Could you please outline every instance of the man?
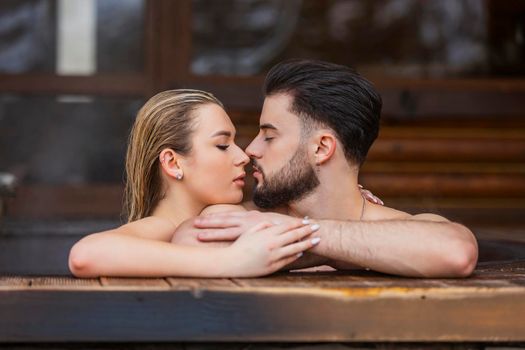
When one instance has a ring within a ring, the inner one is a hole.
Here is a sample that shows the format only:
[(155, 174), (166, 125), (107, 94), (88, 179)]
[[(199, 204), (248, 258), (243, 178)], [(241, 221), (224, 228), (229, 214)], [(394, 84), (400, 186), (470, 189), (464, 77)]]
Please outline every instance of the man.
[(281, 215), (255, 211), (218, 213), (195, 219), (195, 225), (206, 230), (199, 234), (200, 241), (229, 240), (234, 239), (250, 226), (265, 220), (277, 221), (296, 220), (305, 216), (312, 217), (321, 228), (315, 235), (321, 240), (297, 266), (328, 264), (337, 268), (365, 268), (397, 275), (420, 277), (464, 277), (471, 274), (476, 264), (478, 252), (475, 237), (468, 228), (437, 215), (427, 213), (414, 215), (366, 201), (358, 186), (358, 173), (370, 147), (378, 134), (382, 100), (371, 83), (347, 67), (320, 61), (296, 60), (278, 64), (269, 71), (264, 85), (265, 99), (260, 120), (260, 132), (245, 151), (252, 159), (257, 186), (254, 191), (252, 209), (265, 210), (287, 214)]

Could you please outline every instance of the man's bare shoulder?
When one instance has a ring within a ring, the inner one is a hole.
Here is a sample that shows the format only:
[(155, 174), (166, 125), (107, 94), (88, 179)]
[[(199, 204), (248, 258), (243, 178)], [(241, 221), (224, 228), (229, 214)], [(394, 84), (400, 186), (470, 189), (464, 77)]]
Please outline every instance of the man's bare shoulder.
[(448, 220), (440, 215), (429, 213), (412, 214), (393, 208), (370, 203), (367, 204), (368, 207), (364, 217), (365, 220), (375, 221), (378, 220), (417, 220), (426, 221), (447, 222)]

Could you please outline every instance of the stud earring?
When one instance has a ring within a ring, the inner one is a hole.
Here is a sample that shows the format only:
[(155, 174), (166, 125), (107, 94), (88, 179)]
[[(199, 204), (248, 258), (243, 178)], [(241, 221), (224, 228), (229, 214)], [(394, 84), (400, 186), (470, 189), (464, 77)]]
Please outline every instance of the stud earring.
[(183, 178), (183, 174), (181, 173), (177, 173), (175, 176), (175, 177), (177, 180), (181, 180)]

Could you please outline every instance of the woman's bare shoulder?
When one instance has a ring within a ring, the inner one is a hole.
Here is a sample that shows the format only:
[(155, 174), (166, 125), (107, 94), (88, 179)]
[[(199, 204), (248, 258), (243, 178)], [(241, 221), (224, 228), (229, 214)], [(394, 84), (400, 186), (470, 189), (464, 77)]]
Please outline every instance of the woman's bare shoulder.
[(176, 227), (173, 222), (165, 218), (153, 216), (149, 216), (129, 223), (127, 223), (114, 230), (114, 232), (125, 234), (148, 239), (166, 241), (170, 241), (176, 229)]

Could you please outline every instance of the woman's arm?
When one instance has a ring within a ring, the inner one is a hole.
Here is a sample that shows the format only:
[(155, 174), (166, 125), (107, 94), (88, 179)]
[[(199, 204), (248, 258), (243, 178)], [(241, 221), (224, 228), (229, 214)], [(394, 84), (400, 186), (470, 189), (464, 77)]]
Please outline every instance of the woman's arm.
[[(148, 217), (122, 226), (115, 229), (89, 235), (83, 238), (72, 247), (69, 257), (69, 266), (72, 273), (78, 277), (113, 276), (138, 276), (149, 277), (188, 273), (196, 275), (206, 266), (199, 266), (203, 259), (196, 259), (203, 250), (195, 251), (195, 249), (170, 245), (169, 240), (173, 234), (175, 228), (173, 224), (167, 220), (154, 217)], [(179, 271), (180, 263), (185, 262), (189, 253), (200, 263), (194, 264), (184, 271)]]
[(267, 222), (256, 226), (229, 247), (196, 247), (176, 245), (165, 241), (146, 238), (151, 232), (156, 232), (154, 237), (167, 239), (173, 229), (169, 222), (156, 218), (147, 218), (115, 229), (90, 235), (77, 242), (70, 251), (69, 266), (72, 273), (78, 277), (118, 276), (129, 277), (160, 277), (171, 276), (206, 277), (251, 277), (260, 276), (274, 272), (298, 258), (298, 254), (314, 246), (318, 242), (310, 240), (301, 241), (319, 228), (303, 225), (299, 222), (276, 225)]

